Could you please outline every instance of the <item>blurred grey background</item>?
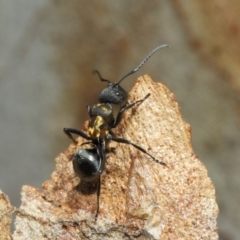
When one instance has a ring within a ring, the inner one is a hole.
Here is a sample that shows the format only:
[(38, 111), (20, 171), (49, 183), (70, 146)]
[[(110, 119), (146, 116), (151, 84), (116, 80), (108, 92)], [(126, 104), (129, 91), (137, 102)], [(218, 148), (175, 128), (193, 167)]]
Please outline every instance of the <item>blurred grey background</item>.
[(173, 46), (157, 53), (144, 65), (140, 71), (126, 79), (122, 85), (129, 91), (138, 75), (148, 74), (156, 81), (164, 82), (174, 92), (179, 103), (184, 119), (192, 126), (192, 141), (195, 152), (206, 166), (210, 176), (216, 187), (217, 199), (220, 210), (218, 221), (220, 239), (239, 239), (240, 233), (240, 179), (239, 175), (240, 137), (239, 129), (240, 111), (239, 105), (240, 77), (240, 21), (239, 17), (240, 2), (235, 0), (210, 1), (170, 0), (151, 1), (135, 0), (112, 1), (108, 0), (90, 2), (85, 0), (73, 1), (14, 1), (0, 0), (0, 167), (0, 187), (10, 198), (13, 205), (19, 206), (21, 186), (26, 184), (38, 187), (49, 178), (54, 168), (54, 158), (68, 147), (70, 141), (62, 132), (62, 127), (73, 127), (80, 128), (87, 117), (86, 105), (91, 105), (97, 102), (98, 93), (106, 84), (99, 81), (97, 77), (91, 74), (92, 69), (98, 69), (104, 78), (115, 81), (139, 64), (142, 59), (156, 46), (167, 43)]

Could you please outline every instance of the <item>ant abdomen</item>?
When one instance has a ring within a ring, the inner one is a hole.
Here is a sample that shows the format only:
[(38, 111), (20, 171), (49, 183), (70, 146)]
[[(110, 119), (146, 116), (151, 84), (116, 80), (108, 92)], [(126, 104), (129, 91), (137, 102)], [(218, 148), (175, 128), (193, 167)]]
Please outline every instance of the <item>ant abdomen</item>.
[(92, 149), (81, 149), (77, 151), (74, 155), (72, 160), (73, 164), (73, 167), (76, 174), (80, 179), (86, 182), (91, 182), (95, 180), (99, 177), (99, 157), (96, 149), (94, 148)]

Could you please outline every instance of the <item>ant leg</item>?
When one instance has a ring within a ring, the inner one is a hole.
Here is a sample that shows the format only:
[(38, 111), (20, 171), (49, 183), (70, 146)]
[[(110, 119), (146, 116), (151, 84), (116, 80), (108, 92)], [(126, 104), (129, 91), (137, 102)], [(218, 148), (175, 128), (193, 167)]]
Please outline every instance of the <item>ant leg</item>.
[(87, 108), (88, 114), (91, 119), (92, 117), (92, 110), (90, 106), (88, 104)]
[(165, 166), (167, 165), (163, 162), (159, 160), (158, 160), (155, 158), (144, 149), (141, 147), (137, 145), (126, 139), (122, 138), (115, 138), (110, 135), (108, 136), (107, 136), (109, 140), (115, 141), (116, 142), (123, 143), (131, 145), (139, 150), (144, 153), (151, 157), (153, 161), (154, 161), (162, 165), (166, 165)]
[(97, 185), (98, 183), (97, 190), (97, 208), (95, 217), (95, 221), (96, 221), (98, 216), (99, 210), (99, 202), (101, 186), (101, 177), (100, 177), (102, 172), (103, 172), (105, 165), (105, 159), (106, 161), (105, 154), (105, 141), (100, 139), (98, 139), (98, 145), (96, 146), (97, 148), (98, 154), (100, 159), (99, 160), (100, 164), (99, 165), (99, 169), (97, 171), (99, 175), (98, 181)]
[(89, 144), (93, 144), (93, 142), (91, 141), (87, 141), (89, 142), (85, 142), (81, 144), (81, 146)]
[(99, 156), (99, 167), (97, 171), (99, 174), (99, 175), (104, 171), (106, 158), (105, 155), (106, 148), (105, 145), (105, 141), (99, 138), (98, 141), (97, 149)]
[(100, 174), (98, 179), (97, 186), (97, 207), (95, 217), (95, 221), (97, 221), (99, 210), (99, 200), (100, 196), (101, 184), (101, 179)]
[(123, 114), (126, 110), (131, 108), (137, 104), (139, 104), (143, 102), (145, 100), (151, 95), (149, 94), (148, 93), (145, 97), (132, 103), (127, 105), (127, 106), (122, 107), (118, 113), (115, 121), (113, 125), (113, 126), (110, 127), (113, 128), (114, 128), (121, 122)]
[(73, 138), (72, 134), (76, 134), (82, 137), (87, 140), (91, 140), (91, 138), (86, 134), (82, 131), (80, 130), (69, 128), (64, 128), (63, 130), (66, 135), (76, 144), (77, 144), (77, 141)]
[(99, 71), (97, 70), (93, 70), (92, 72), (93, 74), (97, 74), (100, 80), (103, 81), (110, 83), (112, 83), (108, 80), (103, 78), (102, 77)]

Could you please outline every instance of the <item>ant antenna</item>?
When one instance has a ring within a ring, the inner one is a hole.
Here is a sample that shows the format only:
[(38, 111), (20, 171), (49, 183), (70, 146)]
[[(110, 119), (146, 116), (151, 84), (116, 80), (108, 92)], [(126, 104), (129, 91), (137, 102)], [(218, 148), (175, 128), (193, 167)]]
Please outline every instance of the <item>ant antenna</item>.
[(93, 74), (97, 74), (99, 78), (101, 81), (111, 83), (109, 80), (102, 78), (102, 77), (99, 71), (97, 70), (93, 70), (92, 72)]
[[(170, 47), (170, 45), (166, 44), (162, 45), (161, 45), (156, 48), (141, 62), (136, 68), (132, 70), (124, 76), (116, 83), (115, 82), (114, 86), (119, 85), (122, 80), (123, 80), (128, 76), (138, 71), (145, 63), (154, 53), (163, 48)], [(105, 81), (105, 79), (103, 80), (100, 78), (102, 81)], [(97, 71), (96, 73), (98, 74)]]

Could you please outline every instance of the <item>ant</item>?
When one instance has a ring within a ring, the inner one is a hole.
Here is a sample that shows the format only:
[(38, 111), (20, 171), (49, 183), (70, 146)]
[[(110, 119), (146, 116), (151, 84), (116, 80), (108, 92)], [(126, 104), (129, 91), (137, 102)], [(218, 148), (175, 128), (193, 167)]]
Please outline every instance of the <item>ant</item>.
[(139, 70), (144, 63), (157, 51), (162, 48), (170, 46), (168, 45), (161, 45), (155, 49), (134, 69), (127, 74), (116, 83), (112, 83), (108, 80), (102, 78), (99, 72), (95, 69), (94, 73), (97, 73), (101, 81), (106, 81), (110, 84), (100, 93), (99, 98), (100, 103), (94, 105), (93, 107), (87, 106), (87, 110), (90, 118), (88, 125), (88, 134), (80, 130), (69, 128), (64, 128), (63, 131), (76, 145), (77, 141), (73, 138), (72, 134), (77, 134), (88, 141), (81, 145), (90, 144), (92, 148), (86, 149), (81, 149), (76, 152), (73, 157), (73, 167), (76, 174), (83, 182), (92, 182), (97, 181), (97, 208), (95, 216), (95, 220), (97, 220), (99, 209), (99, 201), (101, 185), (101, 175), (105, 168), (106, 156), (106, 144), (110, 141), (114, 141), (119, 143), (123, 143), (131, 145), (152, 158), (152, 160), (162, 165), (166, 165), (165, 163), (156, 159), (143, 148), (128, 140), (123, 138), (117, 138), (113, 136), (112, 129), (118, 126), (122, 119), (124, 112), (147, 99), (150, 95), (149, 93), (143, 98), (120, 108), (116, 118), (114, 118), (113, 109), (111, 104), (118, 104), (120, 105), (126, 102), (129, 94), (119, 85), (123, 79)]

